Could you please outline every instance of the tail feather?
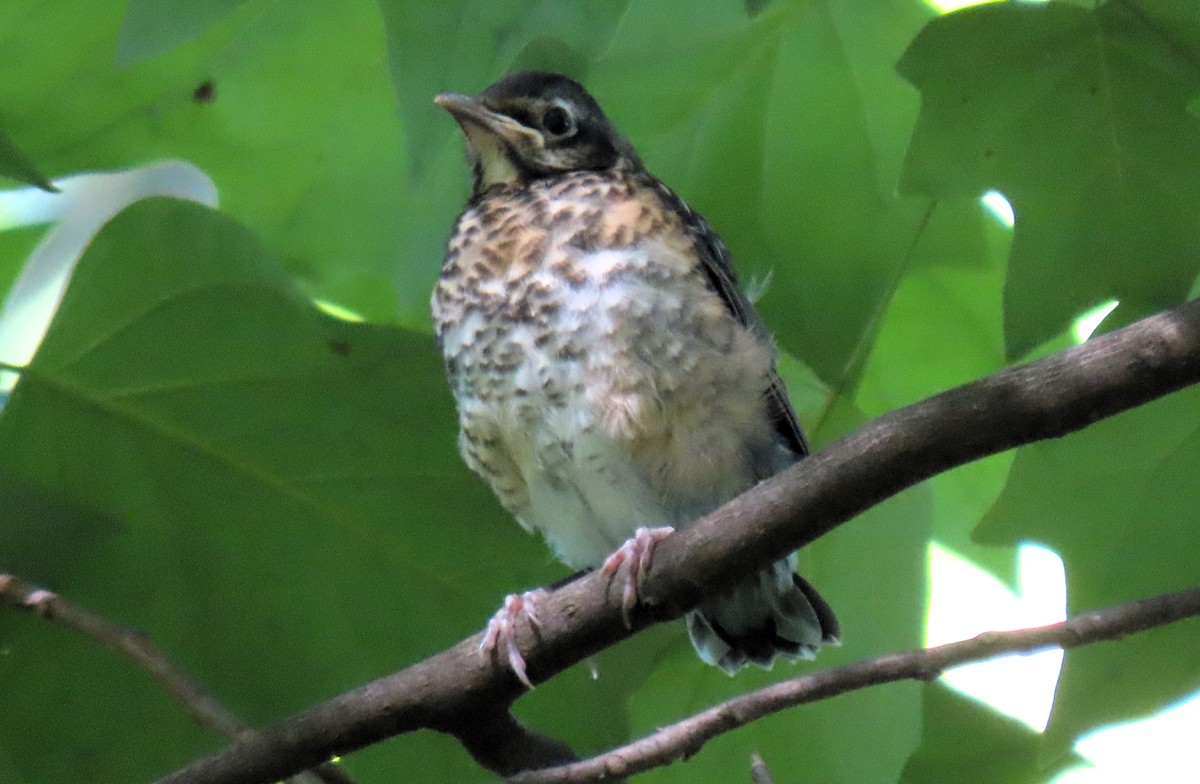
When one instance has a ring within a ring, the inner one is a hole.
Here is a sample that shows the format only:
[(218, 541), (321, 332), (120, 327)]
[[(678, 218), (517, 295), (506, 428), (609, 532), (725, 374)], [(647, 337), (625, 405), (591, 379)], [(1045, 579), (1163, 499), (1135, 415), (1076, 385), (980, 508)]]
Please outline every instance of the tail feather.
[(749, 662), (768, 669), (777, 656), (790, 660), (814, 658), (818, 646), (840, 643), (840, 626), (830, 606), (808, 582), (794, 572), (794, 556), (778, 562), (753, 577), (710, 599), (688, 614), (687, 623), (691, 641), (702, 659), (732, 675)]

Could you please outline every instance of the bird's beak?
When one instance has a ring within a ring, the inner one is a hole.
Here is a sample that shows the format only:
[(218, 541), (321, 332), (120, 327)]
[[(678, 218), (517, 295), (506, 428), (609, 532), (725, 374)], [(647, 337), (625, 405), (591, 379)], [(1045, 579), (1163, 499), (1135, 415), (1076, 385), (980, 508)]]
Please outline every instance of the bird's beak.
[(473, 141), (476, 134), (482, 133), (496, 137), (513, 145), (542, 147), (544, 143), (542, 136), (536, 131), (521, 124), (508, 116), (495, 112), (488, 108), (477, 98), (455, 93), (441, 93), (434, 98), (434, 103), (447, 111), (453, 116), (469, 139)]

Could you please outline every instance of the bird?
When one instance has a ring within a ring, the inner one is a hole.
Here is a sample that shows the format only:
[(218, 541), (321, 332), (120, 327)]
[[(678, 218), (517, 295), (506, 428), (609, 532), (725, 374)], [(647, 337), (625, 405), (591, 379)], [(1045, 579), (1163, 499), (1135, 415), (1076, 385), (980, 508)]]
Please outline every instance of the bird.
[[(581, 84), (563, 74), (523, 70), (506, 76), (474, 96), (443, 92), (433, 100), (461, 126), (471, 172), (471, 192), (447, 242), (441, 273), (431, 299), (431, 311), (459, 421), (458, 447), (468, 467), (488, 483), (500, 502), (524, 528), (541, 533), (558, 558), (572, 569), (624, 573), (623, 608), (628, 619), (657, 542), (809, 454), (808, 444), (778, 372), (774, 340), (739, 284), (729, 250), (708, 221), (647, 169), (636, 151)], [(769, 668), (775, 659), (812, 658), (819, 647), (840, 642), (840, 625), (826, 600), (798, 574), (794, 554), (711, 596), (686, 615), (687, 632), (700, 658), (732, 675), (749, 663)], [(501, 649), (519, 680), (532, 688), (514, 631), (523, 618), (536, 625), (541, 590), (509, 595), (486, 629), (480, 649), (489, 654)]]

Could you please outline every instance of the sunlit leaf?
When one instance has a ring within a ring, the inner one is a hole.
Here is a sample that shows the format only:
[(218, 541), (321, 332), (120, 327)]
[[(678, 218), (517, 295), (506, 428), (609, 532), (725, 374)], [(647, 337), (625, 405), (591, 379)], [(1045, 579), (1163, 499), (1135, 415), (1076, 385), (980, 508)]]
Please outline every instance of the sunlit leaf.
[[(1192, 555), (1200, 545), (1193, 511), (1200, 506), (1200, 488), (1194, 478), (1200, 459), (1200, 425), (1195, 418), (1200, 392), (1187, 390), (1092, 426), (1070, 437), (1023, 448), (1016, 458), (1005, 490), (975, 534), (981, 542), (1013, 545), (1022, 539), (1043, 543), (1059, 553), (1066, 565), (1069, 614), (1200, 584), (1200, 564)], [(1056, 752), (1064, 750), (1073, 738), (1100, 725), (1147, 712), (1200, 686), (1200, 664), (1194, 655), (1195, 627), (1184, 623), (1124, 639), (1120, 645), (1098, 645), (1069, 649), (1047, 732)]]
[(922, 746), (909, 761), (899, 784), (956, 784), (967, 781), (983, 784), (1041, 784), (1052, 779), (1055, 773), (1080, 760), (1070, 756), (1047, 765), (1040, 757), (1041, 738), (1039, 733), (937, 683), (923, 686), (926, 724)]
[(1008, 356), (1017, 358), (1062, 329), (1078, 313), (1113, 297), (1124, 304), (1110, 328), (1181, 301), (1196, 274), (1200, 255), (1200, 228), (1189, 216), (1200, 197), (1200, 162), (1193, 153), (1200, 141), (1200, 122), (1187, 108), (1200, 90), (1200, 73), (1188, 52), (1172, 43), (1171, 34), (1197, 25), (1198, 7), (1176, 5), (1177, 14), (1153, 18), (1128, 3), (1107, 2), (1092, 10), (1062, 3), (997, 3), (978, 6), (941, 18), (924, 29), (899, 64), (899, 72), (922, 91), (922, 110), (905, 165), (905, 188), (937, 197), (978, 196), (988, 189), (1000, 190), (1014, 206), (1017, 221), (1005, 294), (1006, 339)]

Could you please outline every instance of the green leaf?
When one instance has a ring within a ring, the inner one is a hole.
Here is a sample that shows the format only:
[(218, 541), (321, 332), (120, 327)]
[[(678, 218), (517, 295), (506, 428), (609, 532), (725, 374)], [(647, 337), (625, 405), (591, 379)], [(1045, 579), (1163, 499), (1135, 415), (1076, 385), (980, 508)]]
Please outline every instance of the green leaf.
[(166, 51), (194, 38), (243, 4), (247, 0), (130, 0), (122, 24), (116, 54), (116, 63), (121, 66), (128, 66)]
[[(258, 231), (272, 253), (307, 290), (372, 317), (397, 319), (426, 329), (429, 294), (458, 197), (454, 190), (465, 178), (456, 172), (447, 176), (447, 195), (436, 218), (423, 211), (431, 195), (396, 188), (407, 172), (402, 133), (385, 61), (383, 25), (377, 7), (368, 0), (328, 3), (315, 0), (247, 4), (185, 45), (122, 69), (114, 61), (113, 50), (125, 4), (64, 0), (48, 4), (37, 0), (12, 0), (0, 4), (0, 103), (7, 113), (6, 129), (14, 138), (37, 141), (29, 152), (49, 171), (65, 173), (127, 168), (160, 158), (182, 158), (197, 164), (217, 183), (223, 210)], [(425, 272), (421, 291), (404, 289), (404, 306), (398, 313), (396, 287), (398, 260)], [(447, 143), (446, 172), (461, 166), (461, 152)]]
[(0, 128), (0, 176), (4, 176), (36, 186), (47, 191), (56, 191), (55, 187), (38, 169), (35, 163), (19, 149), (4, 131)]
[(922, 91), (922, 108), (905, 165), (904, 188), (935, 197), (976, 196), (991, 188), (1005, 193), (1018, 216), (1005, 295), (1007, 356), (1016, 358), (1065, 328), (1075, 315), (1112, 297), (1123, 303), (1107, 327), (1123, 324), (1182, 300), (1196, 272), (1200, 246), (1200, 227), (1187, 216), (1200, 198), (1200, 162), (1193, 153), (1200, 141), (1200, 122), (1187, 109), (1200, 87), (1200, 72), (1185, 49), (1171, 43), (1174, 32), (1195, 29), (1197, 6), (1174, 4), (1174, 13), (1137, 10), (1129, 3), (1107, 2), (1093, 10), (1060, 3), (998, 3), (974, 7), (935, 20), (921, 32), (899, 63), (899, 72)]
[[(546, 582), (562, 570), (550, 569), (540, 542), (522, 534), (461, 465), (454, 447), (455, 418), (435, 347), (428, 336), (400, 329), (339, 321), (317, 311), (263, 253), (254, 237), (226, 217), (190, 203), (156, 199), (132, 205), (102, 231), (82, 258), (50, 330), (0, 418), (0, 474), (11, 514), (0, 531), (3, 565), (119, 622), (150, 630), (160, 644), (247, 721), (266, 722), (439, 650), (477, 629), (506, 591)], [(22, 739), (20, 767), (26, 781), (149, 780), (213, 746), (146, 677), (124, 661), (35, 617), (0, 617), (0, 690), (25, 709), (0, 715), (0, 737)], [(480, 780), (483, 774), (462, 754), (443, 769), (456, 780)], [(131, 751), (133, 738), (155, 738)]]
[(897, 197), (895, 185), (904, 151), (904, 137), (917, 113), (914, 97), (894, 77), (892, 64), (930, 14), (927, 8), (908, 2), (883, 2), (866, 15), (856, 3), (772, 3), (751, 20), (730, 3), (715, 5), (710, 12), (681, 27), (677, 10), (665, 4), (634, 4), (608, 52), (592, 71), (591, 82), (616, 123), (635, 141), (651, 169), (705, 214), (728, 242), (744, 279), (771, 277), (772, 283), (759, 306), (782, 345), (840, 390), (854, 388), (874, 336), (875, 321), (888, 304), (926, 210), (924, 201)]
[[(1027, 446), (1017, 453), (1006, 488), (975, 534), (981, 543), (1014, 545), (1023, 539), (1042, 543), (1059, 553), (1066, 565), (1069, 614), (1200, 584), (1200, 564), (1193, 556), (1200, 546), (1200, 533), (1194, 524), (1195, 510), (1200, 507), (1200, 489), (1195, 481), (1195, 468), (1200, 462), (1200, 428), (1194, 415), (1200, 405), (1200, 390), (1189, 389), (1097, 424), (1066, 438)], [(1080, 734), (1107, 723), (1140, 716), (1200, 686), (1200, 663), (1194, 655), (1195, 624), (1186, 622), (1130, 637), (1116, 644), (1086, 646), (1068, 650), (1046, 737), (1052, 753), (1063, 752)]]
[[(904, 276), (879, 324), (877, 337), (866, 362), (855, 402), (874, 417), (994, 372), (1004, 367), (1002, 298), (1010, 234), (976, 199), (959, 199), (937, 202), (912, 250), (912, 270)], [(1004, 580), (1011, 580), (1014, 562), (1014, 548), (982, 547), (971, 540), (970, 533), (1005, 485), (1011, 453), (970, 464), (932, 478), (926, 483), (935, 496), (933, 532), (937, 540)]]
[(23, 260), (28, 257), (45, 233), (45, 226), (25, 226), (18, 228), (8, 228), (0, 231), (0, 287), (7, 291), (20, 273)]

